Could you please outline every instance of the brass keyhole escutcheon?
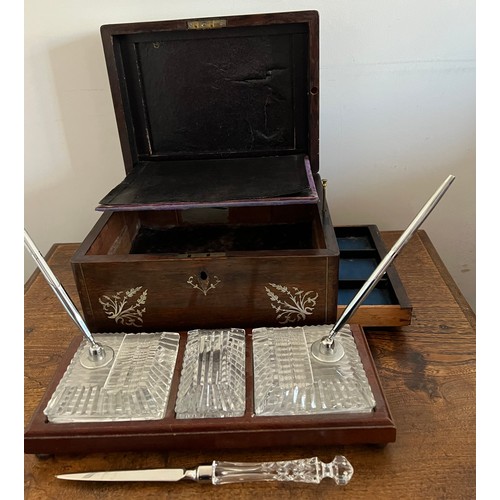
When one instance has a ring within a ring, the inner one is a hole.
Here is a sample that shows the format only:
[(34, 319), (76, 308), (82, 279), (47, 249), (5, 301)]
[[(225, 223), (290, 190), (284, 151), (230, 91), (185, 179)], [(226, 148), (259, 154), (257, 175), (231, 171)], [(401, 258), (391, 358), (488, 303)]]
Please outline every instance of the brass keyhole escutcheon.
[(190, 285), (195, 289), (200, 291), (206, 296), (209, 291), (214, 289), (222, 282), (218, 277), (214, 275), (210, 277), (208, 271), (202, 270), (197, 274), (199, 275), (190, 276), (187, 282)]

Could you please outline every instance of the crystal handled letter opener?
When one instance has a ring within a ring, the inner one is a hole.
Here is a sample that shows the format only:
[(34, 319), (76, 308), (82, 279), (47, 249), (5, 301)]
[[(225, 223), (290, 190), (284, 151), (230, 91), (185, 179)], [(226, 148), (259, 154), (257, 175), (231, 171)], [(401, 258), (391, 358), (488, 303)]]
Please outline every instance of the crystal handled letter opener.
[(318, 484), (323, 478), (332, 478), (337, 485), (346, 485), (352, 477), (354, 470), (352, 466), (344, 456), (337, 455), (331, 463), (322, 463), (317, 457), (287, 461), (246, 463), (236, 462), (214, 461), (209, 465), (201, 465), (193, 469), (174, 468), (168, 469), (130, 470), (66, 474), (55, 476), (60, 479), (86, 481), (109, 481), (176, 482), (184, 479), (217, 485), (239, 482), (264, 481), (297, 482)]

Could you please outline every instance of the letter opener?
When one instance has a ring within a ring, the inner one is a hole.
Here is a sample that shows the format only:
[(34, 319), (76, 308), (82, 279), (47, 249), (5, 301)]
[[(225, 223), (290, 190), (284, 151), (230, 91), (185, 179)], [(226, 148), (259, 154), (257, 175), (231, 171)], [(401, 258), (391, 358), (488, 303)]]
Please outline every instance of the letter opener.
[(347, 485), (355, 472), (352, 466), (344, 456), (338, 454), (331, 463), (321, 462), (317, 457), (286, 461), (245, 463), (239, 462), (213, 461), (211, 465), (201, 465), (193, 469), (174, 468), (91, 472), (63, 474), (55, 477), (67, 480), (121, 482), (127, 481), (158, 482), (175, 482), (185, 479), (203, 483), (210, 483), (217, 485), (239, 482), (264, 481), (297, 482), (318, 484), (323, 478), (332, 478), (337, 485)]

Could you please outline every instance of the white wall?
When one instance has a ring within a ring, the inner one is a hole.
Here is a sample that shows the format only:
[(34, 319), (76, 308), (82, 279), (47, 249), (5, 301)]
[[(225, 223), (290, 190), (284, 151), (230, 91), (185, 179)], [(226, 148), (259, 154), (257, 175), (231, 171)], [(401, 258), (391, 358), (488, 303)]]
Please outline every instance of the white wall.
[[(100, 198), (122, 179), (124, 172), (99, 32), (101, 24), (313, 9), (320, 12), (320, 170), (329, 181), (328, 198), (335, 224), (377, 224), (381, 230), (403, 229), (448, 174), (456, 174), (456, 181), (424, 226), (469, 304), (475, 309), (475, 2), (471, 0), (370, 0), (303, 1), (285, 0), (221, 1), (109, 0), (74, 2), (63, 0), (25, 0), (25, 226), (43, 253), (55, 242), (81, 242), (99, 216), (94, 210)], [(34, 264), (25, 256), (25, 279), (33, 272)]]

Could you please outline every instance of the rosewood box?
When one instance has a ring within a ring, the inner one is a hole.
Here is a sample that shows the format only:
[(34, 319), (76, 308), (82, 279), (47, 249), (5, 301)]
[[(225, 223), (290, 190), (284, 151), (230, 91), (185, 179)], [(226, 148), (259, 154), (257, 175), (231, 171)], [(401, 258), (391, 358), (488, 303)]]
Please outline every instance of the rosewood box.
[(331, 324), (337, 315), (339, 248), (322, 190), (319, 168), (318, 137), (319, 82), (318, 15), (313, 11), (203, 19), (109, 25), (101, 27), (102, 38), (126, 173), (124, 180), (103, 197), (96, 209), (104, 213), (71, 260), (86, 323), (93, 332), (180, 330), (209, 328)]
[[(395, 441), (396, 430), (362, 327), (353, 324), (350, 345), (369, 385), (373, 407), (370, 411), (345, 410), (315, 414), (271, 414), (267, 404), (261, 412), (253, 390), (266, 385), (253, 343), (263, 328), (306, 325), (311, 329), (326, 328), (335, 321), (341, 300), (347, 300), (361, 285), (362, 274), (378, 263), (385, 253), (376, 227), (340, 228), (337, 237), (328, 210), (319, 173), (318, 136), (319, 79), (318, 72), (318, 15), (311, 11), (208, 19), (111, 25), (102, 27), (102, 36), (126, 172), (125, 179), (102, 198), (97, 208), (104, 213), (72, 258), (72, 266), (86, 323), (92, 332), (113, 335), (106, 332), (179, 332), (180, 340), (164, 417), (157, 420), (51, 422), (44, 413), (82, 342), (80, 337), (72, 343), (25, 433), (25, 453), (87, 453), (105, 451), (265, 447), (386, 443)], [(189, 351), (189, 329), (244, 329), (240, 381), (246, 392), (240, 414), (223, 418), (179, 416), (178, 394), (183, 394), (183, 358)], [(391, 270), (352, 321), (386, 326), (403, 324), (411, 310), (396, 274)], [(332, 367), (341, 392), (347, 379), (358, 380), (351, 370)], [(298, 372), (287, 346), (282, 357)], [(80, 408), (81, 387), (71, 388)], [(381, 307), (392, 314), (379, 317), (372, 312)]]

